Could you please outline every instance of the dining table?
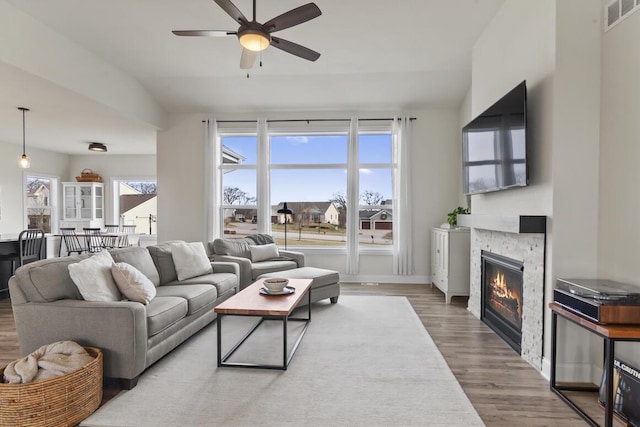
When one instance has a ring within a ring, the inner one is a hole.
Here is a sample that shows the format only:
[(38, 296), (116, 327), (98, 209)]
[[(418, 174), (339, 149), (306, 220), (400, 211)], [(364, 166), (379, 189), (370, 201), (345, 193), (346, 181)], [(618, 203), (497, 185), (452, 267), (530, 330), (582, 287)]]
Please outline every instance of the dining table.
[[(136, 235), (136, 233), (118, 232), (105, 232), (100, 232), (99, 236), (102, 238), (111, 238), (118, 239), (126, 236), (127, 237), (131, 236)], [(96, 233), (76, 232), (75, 235), (80, 241), (80, 245), (84, 246), (87, 237), (96, 236)], [(62, 256), (63, 252), (62, 248), (64, 241), (63, 234), (54, 234), (54, 236), (59, 238), (58, 252), (58, 256)]]

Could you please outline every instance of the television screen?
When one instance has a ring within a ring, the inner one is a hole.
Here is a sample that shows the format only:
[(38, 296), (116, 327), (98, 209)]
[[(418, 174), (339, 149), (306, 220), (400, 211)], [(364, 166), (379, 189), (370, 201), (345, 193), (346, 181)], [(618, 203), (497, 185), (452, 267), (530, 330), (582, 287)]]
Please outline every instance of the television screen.
[(463, 191), (465, 195), (483, 193), (528, 185), (526, 126), (526, 81), (523, 81), (498, 101), (463, 128)]

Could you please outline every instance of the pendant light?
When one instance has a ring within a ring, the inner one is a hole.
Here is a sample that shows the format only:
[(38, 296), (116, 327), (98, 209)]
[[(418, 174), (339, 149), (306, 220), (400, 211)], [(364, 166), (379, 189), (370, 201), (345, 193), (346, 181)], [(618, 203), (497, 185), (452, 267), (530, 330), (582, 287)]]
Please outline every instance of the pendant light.
[(25, 132), (25, 111), (31, 111), (27, 108), (23, 107), (18, 107), (18, 109), (22, 111), (23, 133), (23, 153), (20, 159), (19, 160), (20, 167), (24, 168), (25, 169), (30, 168), (30, 158), (26, 155)]

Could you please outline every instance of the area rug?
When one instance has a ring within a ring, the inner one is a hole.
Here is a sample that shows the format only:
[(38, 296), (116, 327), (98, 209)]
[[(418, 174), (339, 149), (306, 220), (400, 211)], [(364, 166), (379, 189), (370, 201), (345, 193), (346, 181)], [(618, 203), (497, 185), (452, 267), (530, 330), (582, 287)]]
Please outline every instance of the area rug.
[[(81, 426), (336, 426), (478, 426), (484, 425), (406, 298), (381, 296), (341, 296), (337, 304), (321, 302), (313, 305), (312, 320), (287, 371), (227, 367), (217, 368), (216, 353), (216, 322), (201, 331), (143, 373), (135, 389), (121, 392), (83, 422)], [(245, 343), (243, 352), (233, 357), (265, 363), (270, 359), (282, 360), (281, 325), (269, 322), (260, 327), (258, 335)], [(223, 322), (223, 348), (241, 335), (251, 318), (225, 318)], [(293, 338), (298, 331), (292, 326), (289, 332)]]

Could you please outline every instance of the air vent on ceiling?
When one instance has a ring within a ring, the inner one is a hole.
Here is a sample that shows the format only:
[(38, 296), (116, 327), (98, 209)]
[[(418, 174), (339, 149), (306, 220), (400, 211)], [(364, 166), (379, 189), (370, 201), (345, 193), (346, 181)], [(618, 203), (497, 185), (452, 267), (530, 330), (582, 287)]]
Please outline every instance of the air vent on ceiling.
[(604, 11), (605, 15), (605, 31), (607, 31), (616, 25), (636, 11), (640, 9), (640, 0), (613, 0), (606, 6)]

